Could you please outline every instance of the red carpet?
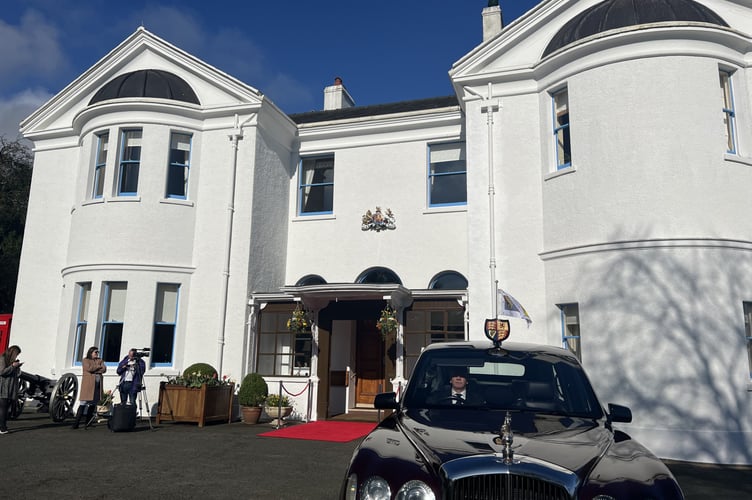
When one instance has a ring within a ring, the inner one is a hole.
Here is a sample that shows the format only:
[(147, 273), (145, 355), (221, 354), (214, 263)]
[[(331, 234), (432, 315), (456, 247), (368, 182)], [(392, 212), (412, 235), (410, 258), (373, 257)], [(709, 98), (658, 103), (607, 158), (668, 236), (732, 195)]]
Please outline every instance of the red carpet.
[(317, 421), (309, 423), (293, 425), (276, 430), (259, 434), (259, 436), (323, 441), (336, 442), (348, 442), (363, 437), (376, 427), (376, 423), (332, 421)]

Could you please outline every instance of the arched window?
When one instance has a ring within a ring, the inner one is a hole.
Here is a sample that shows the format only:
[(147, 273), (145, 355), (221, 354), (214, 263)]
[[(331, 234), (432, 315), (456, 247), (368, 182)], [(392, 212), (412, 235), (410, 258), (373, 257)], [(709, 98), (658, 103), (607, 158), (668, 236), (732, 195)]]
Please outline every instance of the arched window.
[(453, 290), (466, 290), (468, 287), (468, 281), (463, 275), (455, 271), (442, 271), (433, 277), (430, 282), (428, 288), (430, 289)]
[(356, 280), (356, 283), (379, 284), (402, 284), (402, 282), (398, 275), (388, 268), (380, 267), (372, 267), (360, 274)]
[(317, 285), (326, 284), (326, 280), (320, 276), (315, 274), (311, 274), (305, 276), (301, 278), (296, 282), (296, 286), (300, 286)]

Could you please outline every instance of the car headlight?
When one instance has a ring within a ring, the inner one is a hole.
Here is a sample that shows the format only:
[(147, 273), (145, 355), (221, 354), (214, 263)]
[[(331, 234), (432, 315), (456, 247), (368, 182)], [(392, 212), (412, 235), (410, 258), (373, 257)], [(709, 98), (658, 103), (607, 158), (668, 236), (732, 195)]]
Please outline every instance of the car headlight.
[(404, 484), (397, 493), (396, 500), (435, 500), (435, 496), (432, 490), (426, 484), (421, 481), (415, 480), (411, 480)]
[(386, 480), (378, 476), (371, 476), (364, 483), (361, 490), (361, 500), (389, 500), (391, 497), (391, 491)]

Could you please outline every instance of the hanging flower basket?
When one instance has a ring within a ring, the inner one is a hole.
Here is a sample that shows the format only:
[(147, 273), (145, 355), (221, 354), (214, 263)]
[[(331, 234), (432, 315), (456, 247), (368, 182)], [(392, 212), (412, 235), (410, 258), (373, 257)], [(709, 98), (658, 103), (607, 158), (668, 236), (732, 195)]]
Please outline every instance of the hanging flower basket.
[(396, 311), (388, 305), (381, 311), (381, 313), (376, 325), (382, 336), (382, 338), (386, 338), (388, 335), (392, 335), (397, 333), (399, 325), (396, 315)]
[(299, 303), (293, 311), (291, 316), (287, 322), (287, 327), (290, 332), (297, 333), (307, 332), (310, 331), (310, 323), (306, 315), (306, 311), (301, 308)]

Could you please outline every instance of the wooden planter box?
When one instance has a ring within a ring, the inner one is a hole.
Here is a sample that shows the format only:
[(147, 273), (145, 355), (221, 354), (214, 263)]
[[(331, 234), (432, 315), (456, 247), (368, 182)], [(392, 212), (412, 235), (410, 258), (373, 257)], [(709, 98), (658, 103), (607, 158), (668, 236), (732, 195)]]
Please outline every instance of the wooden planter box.
[(156, 420), (157, 425), (163, 421), (184, 422), (197, 422), (199, 427), (203, 427), (205, 422), (218, 421), (231, 422), (234, 384), (222, 386), (209, 386), (205, 384), (200, 388), (191, 388), (179, 385), (173, 385), (161, 381), (159, 389), (159, 396)]

